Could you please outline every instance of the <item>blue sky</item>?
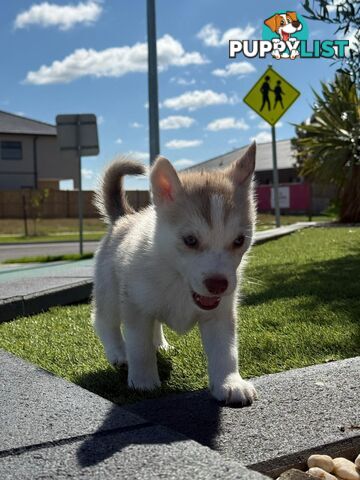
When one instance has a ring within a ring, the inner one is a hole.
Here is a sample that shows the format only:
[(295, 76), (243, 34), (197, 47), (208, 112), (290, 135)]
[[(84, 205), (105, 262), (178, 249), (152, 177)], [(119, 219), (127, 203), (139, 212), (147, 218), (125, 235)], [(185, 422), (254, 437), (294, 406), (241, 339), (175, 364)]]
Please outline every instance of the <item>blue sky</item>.
[[(137, 152), (140, 159), (148, 164), (148, 127), (146, 57), (146, 0), (63, 1), (18, 0), (3, 3), (0, 24), (0, 109), (52, 123), (58, 113), (96, 113), (99, 121), (100, 155), (83, 158), (83, 180), (85, 189), (94, 188), (97, 177), (107, 162), (120, 153)], [(332, 78), (336, 69), (331, 60), (319, 59), (274, 60), (270, 58), (229, 60), (227, 39), (230, 30), (239, 37), (261, 39), (262, 22), (280, 9), (293, 10), (303, 14), (300, 0), (262, 0), (184, 0), (180, 1), (157, 0), (157, 26), (159, 65), (159, 90), (161, 129), (161, 153), (167, 156), (178, 169), (210, 158), (246, 144), (255, 136), (260, 142), (269, 139), (270, 131), (261, 119), (253, 115), (242, 99), (270, 63), (301, 92), (301, 96), (282, 119), (277, 131), (278, 139), (290, 138), (295, 130), (289, 123), (302, 121), (310, 116), (313, 97), (311, 88), (319, 89), (319, 84)], [(310, 39), (335, 39), (334, 28), (321, 22), (309, 22)], [(129, 188), (147, 188), (147, 180), (130, 179), (125, 185)]]

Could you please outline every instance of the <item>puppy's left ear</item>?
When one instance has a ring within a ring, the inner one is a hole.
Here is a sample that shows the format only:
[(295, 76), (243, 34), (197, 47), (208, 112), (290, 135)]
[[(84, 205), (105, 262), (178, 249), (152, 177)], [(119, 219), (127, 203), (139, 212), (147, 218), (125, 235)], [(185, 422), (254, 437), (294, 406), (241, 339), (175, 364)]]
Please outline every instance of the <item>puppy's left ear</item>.
[(227, 169), (226, 174), (232, 181), (237, 187), (244, 184), (250, 180), (255, 169), (256, 149), (256, 145), (255, 140), (240, 159), (236, 161)]
[(151, 184), (154, 203), (158, 206), (172, 203), (176, 198), (182, 188), (181, 183), (176, 171), (170, 162), (164, 157), (159, 156), (156, 160), (151, 170), (150, 177)]
[(275, 13), (275, 15), (265, 20), (264, 23), (267, 26), (271, 29), (271, 31), (275, 32), (277, 29), (277, 16)]

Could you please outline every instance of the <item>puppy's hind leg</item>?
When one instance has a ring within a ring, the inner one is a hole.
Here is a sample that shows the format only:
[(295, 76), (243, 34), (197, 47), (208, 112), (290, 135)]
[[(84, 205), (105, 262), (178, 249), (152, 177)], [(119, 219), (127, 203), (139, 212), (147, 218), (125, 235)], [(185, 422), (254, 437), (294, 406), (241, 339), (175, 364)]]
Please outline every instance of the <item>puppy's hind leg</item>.
[(121, 331), (120, 313), (119, 312), (118, 305), (114, 303), (114, 299), (110, 300), (109, 295), (103, 295), (97, 294), (93, 304), (93, 310), (92, 317), (94, 328), (100, 339), (104, 347), (105, 353), (109, 363), (116, 367), (126, 363), (126, 356), (125, 345)]
[(154, 334), (153, 339), (154, 345), (156, 349), (161, 349), (165, 351), (167, 351), (171, 349), (172, 348), (168, 342), (167, 341), (164, 334), (162, 325), (159, 321), (155, 320), (154, 325)]

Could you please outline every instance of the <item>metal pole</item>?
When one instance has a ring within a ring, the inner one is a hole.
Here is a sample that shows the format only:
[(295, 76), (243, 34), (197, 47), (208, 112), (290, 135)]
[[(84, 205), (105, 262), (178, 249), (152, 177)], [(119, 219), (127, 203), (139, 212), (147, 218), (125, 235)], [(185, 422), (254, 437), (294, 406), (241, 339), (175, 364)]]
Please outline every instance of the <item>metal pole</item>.
[(79, 169), (78, 174), (78, 202), (79, 224), (79, 252), (81, 257), (83, 254), (83, 213), (82, 190), (82, 184), (81, 161), (81, 141), (80, 134), (81, 136), (80, 130), (81, 126), (80, 125), (80, 118), (81, 117), (77, 116), (77, 139), (78, 151), (77, 149), (78, 157), (78, 165)]
[(273, 180), (274, 202), (275, 210), (276, 224), (276, 228), (281, 226), (280, 216), (279, 197), (279, 184), (277, 164), (276, 140), (276, 135), (275, 126), (272, 125), (271, 129), (272, 133), (272, 145), (273, 167)]
[(159, 155), (160, 151), (159, 126), (158, 95), (157, 61), (156, 29), (155, 0), (147, 0), (147, 25), (148, 47), (148, 89), (149, 111), (149, 132), (150, 154), (150, 166), (154, 162), (155, 158)]

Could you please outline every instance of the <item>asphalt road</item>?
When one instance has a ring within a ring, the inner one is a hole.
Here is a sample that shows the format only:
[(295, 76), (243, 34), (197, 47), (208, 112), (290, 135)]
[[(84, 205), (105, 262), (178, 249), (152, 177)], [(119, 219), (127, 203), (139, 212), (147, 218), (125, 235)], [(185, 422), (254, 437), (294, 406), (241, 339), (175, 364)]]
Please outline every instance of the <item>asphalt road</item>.
[[(58, 255), (75, 253), (79, 253), (79, 242), (53, 242), (49, 243), (37, 243), (15, 244), (10, 245), (8, 244), (0, 244), (0, 262), (10, 258), (13, 259), (31, 256)], [(84, 252), (94, 252), (98, 245), (99, 241), (88, 241), (84, 243)]]

